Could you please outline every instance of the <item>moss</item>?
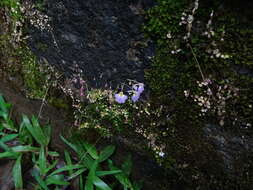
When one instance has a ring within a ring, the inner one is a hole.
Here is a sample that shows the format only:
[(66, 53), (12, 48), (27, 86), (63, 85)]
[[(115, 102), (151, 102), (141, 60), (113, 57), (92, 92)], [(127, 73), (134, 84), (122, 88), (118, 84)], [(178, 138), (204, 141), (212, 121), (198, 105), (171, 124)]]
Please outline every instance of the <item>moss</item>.
[[(27, 96), (33, 98), (42, 99), (45, 95), (48, 88), (48, 81), (49, 73), (46, 67), (41, 64), (39, 66), (37, 58), (29, 48), (26, 43), (22, 41), (16, 42), (13, 36), (13, 28), (10, 26), (18, 20), (15, 19), (22, 19), (18, 17), (12, 19), (9, 23), (5, 23), (2, 19), (0, 24), (5, 28), (0, 37), (0, 43), (1, 65), (1, 69), (6, 72), (10, 75), (15, 76), (22, 76), (24, 85), (27, 92)], [(5, 0), (0, 4), (4, 6), (20, 9), (19, 8), (20, 5), (18, 0), (12, 1)], [(7, 14), (12, 11), (7, 9)], [(22, 30), (23, 28), (19, 29)]]
[(50, 96), (48, 99), (49, 104), (57, 108), (67, 110), (65, 111), (70, 110), (70, 106), (68, 102), (62, 98), (58, 98)]
[(48, 47), (48, 45), (44, 43), (38, 42), (36, 45), (36, 49), (42, 52), (43, 52), (47, 51)]
[[(205, 115), (201, 114), (201, 107), (196, 104), (191, 98), (186, 98), (184, 94), (184, 90), (190, 90), (190, 97), (203, 94), (203, 89), (197, 83), (197, 81), (203, 81), (202, 74), (213, 81), (211, 87), (213, 94), (217, 93), (219, 86), (231, 85), (234, 88), (239, 88), (239, 95), (234, 96), (226, 101), (225, 128), (232, 131), (246, 134), (250, 133), (253, 129), (242, 130), (241, 128), (248, 123), (253, 125), (253, 109), (252, 111), (253, 89), (249, 86), (253, 86), (252, 69), (252, 60), (253, 51), (252, 44), (253, 34), (249, 19), (245, 24), (245, 19), (228, 9), (221, 9), (219, 4), (209, 4), (200, 2), (199, 8), (196, 13), (189, 41), (184, 41), (183, 38), (186, 33), (186, 26), (179, 25), (182, 12), (191, 14), (191, 10), (186, 5), (187, 1), (172, 1), (160, 0), (156, 6), (147, 12), (147, 23), (144, 29), (148, 38), (149, 37), (157, 44), (156, 55), (150, 68), (146, 70), (146, 78), (151, 89), (150, 115), (144, 116), (140, 122), (145, 126), (142, 126), (152, 134), (157, 134), (156, 143), (166, 145), (167, 157), (160, 159), (164, 167), (171, 167), (171, 160), (175, 160), (174, 165), (188, 184), (193, 185), (200, 184), (207, 180), (206, 183), (212, 184), (217, 183), (222, 187), (223, 182), (227, 184), (230, 178), (216, 175), (220, 170), (218, 160), (213, 162), (212, 159), (218, 159), (214, 152), (213, 147), (204, 141), (202, 128), (207, 122), (219, 124), (219, 117), (216, 111), (209, 112)], [(214, 9), (214, 16), (212, 22), (212, 28), (214, 35), (210, 38), (203, 36), (208, 21), (210, 17), (211, 9)], [(219, 57), (213, 56), (207, 51), (210, 49), (219, 49), (221, 53), (228, 57), (226, 60)], [(191, 176), (202, 176), (197, 183)], [(189, 165), (184, 169), (180, 168), (184, 164)], [(212, 174), (216, 179), (208, 180)], [(240, 69), (246, 70), (246, 73), (240, 73)], [(171, 53), (174, 51), (180, 49), (179, 53)], [(218, 107), (221, 106), (217, 103), (212, 105)], [(229, 93), (224, 92), (224, 97)], [(237, 122), (234, 122), (234, 118), (237, 118)], [(199, 160), (199, 162), (193, 162), (193, 160)], [(207, 169), (207, 173), (202, 171)], [(169, 33), (171, 37), (166, 36)], [(149, 123), (155, 123), (153, 126)]]
[(27, 46), (24, 45), (18, 49), (18, 54), (20, 57), (20, 63), (22, 67), (21, 71), (26, 89), (27, 91), (27, 95), (32, 98), (39, 99), (43, 99), (47, 92), (49, 87), (49, 82), (48, 80), (50, 76), (50, 73), (46, 70), (47, 68), (41, 64), (39, 65), (37, 58)]
[[(146, 78), (152, 90), (152, 93), (163, 103), (167, 101), (171, 98), (175, 100), (175, 105), (183, 95), (184, 90), (191, 90), (191, 94), (199, 94), (201, 90), (196, 83), (196, 81), (202, 81), (201, 71), (205, 78), (211, 78), (218, 85), (224, 84), (224, 81), (229, 81), (235, 86), (243, 86), (247, 89), (240, 91), (250, 104), (251, 101), (251, 90), (248, 86), (252, 85), (252, 77), (239, 75), (233, 66), (238, 65), (242, 68), (248, 68), (249, 74), (252, 67), (252, 54), (253, 50), (251, 46), (253, 33), (249, 26), (239, 27), (241, 25), (240, 20), (237, 15), (233, 14), (229, 10), (225, 12), (224, 17), (213, 17), (214, 36), (210, 39), (202, 35), (206, 23), (209, 18), (210, 8), (200, 6), (199, 10), (195, 16), (195, 19), (200, 23), (194, 22), (190, 41), (186, 42), (182, 38), (186, 34), (185, 27), (180, 26), (178, 18), (180, 17), (183, 9), (187, 10), (185, 6), (185, 1), (174, 2), (168, 1), (159, 1), (159, 4), (150, 10), (147, 14), (148, 21), (145, 27), (146, 34), (157, 43), (157, 52), (152, 65), (146, 72)], [(228, 55), (229, 59), (216, 58), (214, 54), (214, 58), (206, 51), (218, 48), (224, 55)], [(170, 53), (175, 50), (180, 48), (180, 52), (176, 54)], [(247, 104), (241, 104), (242, 109), (247, 109)], [(171, 38), (166, 37), (169, 31), (171, 35)], [(173, 15), (173, 20), (169, 15)], [(225, 42), (221, 41), (222, 37)], [(189, 48), (189, 43), (192, 48)], [(244, 90), (248, 91), (245, 94)]]

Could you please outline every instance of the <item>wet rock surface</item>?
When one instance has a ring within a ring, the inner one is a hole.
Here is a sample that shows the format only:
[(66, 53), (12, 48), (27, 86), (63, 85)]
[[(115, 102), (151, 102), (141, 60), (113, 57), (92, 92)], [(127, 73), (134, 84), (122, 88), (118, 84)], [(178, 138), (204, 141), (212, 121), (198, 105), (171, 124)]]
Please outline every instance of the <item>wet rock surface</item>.
[(204, 128), (204, 132), (206, 136), (209, 140), (214, 146), (216, 151), (220, 157), (223, 161), (222, 166), (228, 175), (233, 175), (244, 172), (243, 170), (246, 165), (250, 164), (253, 154), (253, 137), (251, 136), (246, 136), (238, 134), (234, 134), (230, 132), (226, 131), (219, 126), (209, 124)]
[(144, 70), (150, 63), (150, 57), (154, 55), (154, 50), (153, 45), (145, 40), (141, 30), (144, 19), (143, 11), (152, 5), (154, 1), (150, 0), (141, 1), (129, 0), (122, 1), (116, 0), (47, 0), (45, 12), (51, 18), (50, 31), (44, 30), (40, 31), (34, 27), (30, 27), (30, 45), (33, 51), (41, 58), (51, 64), (61, 69), (68, 77), (82, 70), (82, 75), (87, 81), (90, 86), (95, 88), (114, 87), (123, 83), (128, 79), (133, 79), (143, 83), (144, 79)]

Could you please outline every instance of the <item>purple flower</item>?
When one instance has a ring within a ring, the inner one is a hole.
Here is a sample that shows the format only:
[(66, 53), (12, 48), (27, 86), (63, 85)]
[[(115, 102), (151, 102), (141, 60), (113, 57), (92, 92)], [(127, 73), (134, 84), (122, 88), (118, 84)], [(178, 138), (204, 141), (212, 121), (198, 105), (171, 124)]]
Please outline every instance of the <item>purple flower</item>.
[(134, 84), (132, 88), (134, 90), (130, 91), (132, 94), (133, 94), (131, 98), (133, 102), (139, 101), (137, 100), (139, 99), (141, 94), (144, 90), (144, 84), (142, 83), (137, 83), (139, 84)]
[(144, 90), (144, 84), (143, 83), (139, 83), (139, 86), (137, 91), (139, 91), (137, 92), (141, 94)]
[(139, 93), (135, 91), (134, 91), (132, 96), (131, 99), (134, 103), (135, 102), (139, 100), (138, 99), (140, 98), (140, 93)]
[(80, 89), (80, 95), (81, 97), (84, 96), (84, 90), (83, 85)]
[(121, 104), (125, 103), (128, 97), (126, 96), (128, 95), (124, 95), (123, 92), (119, 92), (121, 93), (115, 94), (115, 101)]
[(133, 85), (133, 88), (136, 92), (137, 90), (137, 93), (141, 94), (144, 90), (144, 84), (143, 83), (140, 83)]

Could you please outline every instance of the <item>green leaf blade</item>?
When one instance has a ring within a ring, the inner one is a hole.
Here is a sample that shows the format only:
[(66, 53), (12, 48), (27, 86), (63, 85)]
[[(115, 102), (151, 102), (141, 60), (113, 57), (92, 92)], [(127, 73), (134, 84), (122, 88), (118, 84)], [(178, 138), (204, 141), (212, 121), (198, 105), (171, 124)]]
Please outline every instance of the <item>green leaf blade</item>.
[(105, 147), (101, 152), (99, 156), (99, 162), (102, 162), (106, 160), (113, 154), (115, 150), (115, 146), (110, 145), (110, 146)]
[(106, 183), (99, 178), (98, 177), (94, 177), (94, 178), (93, 182), (96, 187), (100, 190), (112, 190)]
[(94, 146), (84, 142), (83, 144), (86, 150), (92, 158), (96, 160), (97, 159), (99, 158), (96, 148)]
[(14, 185), (15, 185), (15, 189), (23, 189), (23, 185), (22, 172), (21, 163), (22, 155), (19, 155), (19, 156), (15, 163), (12, 171), (13, 175)]

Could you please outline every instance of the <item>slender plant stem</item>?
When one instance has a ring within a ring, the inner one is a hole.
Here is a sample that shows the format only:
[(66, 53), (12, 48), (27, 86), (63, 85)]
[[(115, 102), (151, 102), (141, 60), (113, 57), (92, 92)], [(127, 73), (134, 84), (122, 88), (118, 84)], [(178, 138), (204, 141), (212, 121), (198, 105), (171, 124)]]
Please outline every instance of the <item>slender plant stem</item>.
[(191, 45), (192, 44), (188, 44), (190, 48), (195, 60), (197, 64), (197, 66), (201, 75), (201, 76), (204, 82), (205, 78), (201, 68), (196, 56), (196, 54), (195, 54)]
[(42, 101), (38, 115), (38, 118), (42, 117), (41, 116), (42, 109), (45, 103), (47, 94), (48, 94), (49, 89), (51, 85), (49, 85), (46, 91)]

